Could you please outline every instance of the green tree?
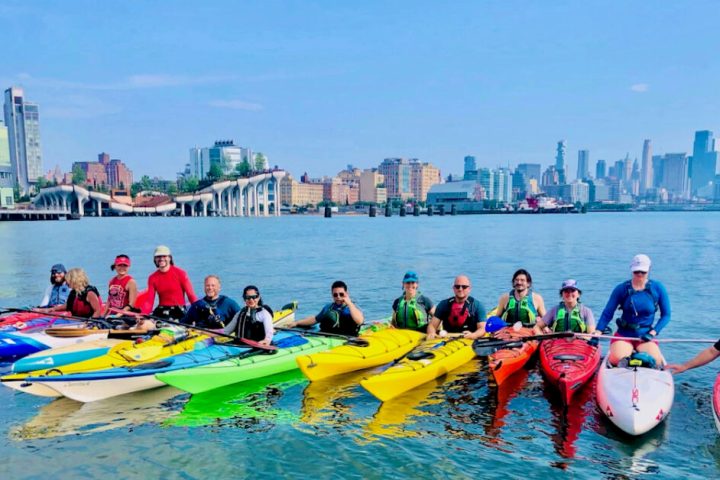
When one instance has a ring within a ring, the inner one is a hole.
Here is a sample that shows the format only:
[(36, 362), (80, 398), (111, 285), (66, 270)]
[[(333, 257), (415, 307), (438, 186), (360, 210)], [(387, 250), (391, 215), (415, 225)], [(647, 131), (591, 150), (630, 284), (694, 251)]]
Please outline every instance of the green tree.
[(39, 192), (41, 188), (46, 188), (49, 184), (48, 180), (45, 177), (41, 176), (37, 178), (36, 187), (36, 191)]
[(82, 168), (78, 164), (72, 168), (72, 183), (75, 185), (81, 185), (85, 183), (87, 179), (86, 175)]
[(266, 169), (267, 164), (267, 160), (266, 156), (262, 153), (259, 152), (255, 154), (254, 159), (255, 167), (255, 171), (261, 171)]
[(145, 175), (141, 177), (141, 179), (140, 184), (143, 191), (152, 189), (152, 182), (149, 176)]
[(223, 171), (222, 166), (218, 163), (215, 163), (211, 164), (210, 169), (208, 173), (208, 177), (212, 178), (210, 179), (218, 180), (223, 177)]
[(169, 183), (167, 188), (165, 192), (169, 195), (176, 195), (178, 191), (177, 185), (173, 183)]
[(251, 167), (247, 157), (243, 157), (242, 161), (236, 165), (236, 172), (242, 176), (246, 176), (250, 173)]
[(184, 191), (189, 192), (193, 192), (197, 190), (199, 185), (199, 181), (198, 178), (194, 176), (189, 177), (185, 179)]

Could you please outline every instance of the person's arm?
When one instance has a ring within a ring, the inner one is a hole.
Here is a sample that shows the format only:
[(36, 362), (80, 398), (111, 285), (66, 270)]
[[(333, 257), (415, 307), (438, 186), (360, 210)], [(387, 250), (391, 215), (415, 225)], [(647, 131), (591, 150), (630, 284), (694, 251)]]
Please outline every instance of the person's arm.
[(436, 338), (438, 329), (440, 328), (441, 321), (438, 317), (433, 316), (428, 324), (427, 329), (427, 339), (430, 340)]
[(288, 326), (289, 328), (293, 328), (297, 326), (311, 326), (317, 323), (317, 317), (315, 316), (309, 316), (297, 321), (289, 323)]
[(50, 300), (51, 292), (52, 294), (53, 285), (50, 285), (46, 290), (40, 304), (39, 305), (40, 308), (46, 308), (50, 306), (49, 304)]
[(499, 298), (497, 304), (495, 316), (502, 317), (504, 313), (508, 303), (509, 299), (509, 293), (503, 293)]
[(581, 313), (584, 314), (583, 319), (586, 325), (587, 333), (592, 333), (596, 330), (596, 325), (593, 312), (589, 307), (583, 305), (581, 309)]
[(660, 282), (653, 282), (659, 297), (658, 300), (658, 304), (661, 316), (656, 324), (650, 332), (652, 334), (654, 330), (654, 335), (658, 335), (666, 325), (670, 322), (671, 316), (671, 311), (669, 297), (665, 288)]
[(537, 312), (540, 317), (545, 317), (543, 316), (547, 313), (546, 310), (543, 297), (539, 294), (533, 292), (533, 301)]
[(361, 325), (364, 321), (364, 316), (362, 312), (352, 301), (347, 291), (344, 300), (344, 304), (349, 308), (350, 315), (353, 320), (357, 325)]
[(198, 299), (195, 293), (191, 282), (188, 275), (185, 271), (181, 280), (182, 288), (189, 302), (192, 303), (196, 302)]
[(616, 310), (621, 303), (623, 296), (625, 293), (625, 287), (622, 283), (616, 287), (612, 292), (596, 326), (596, 330), (601, 333), (609, 324)]
[(102, 309), (102, 305), (98, 296), (95, 292), (89, 290), (85, 298), (90, 305), (93, 311), (92, 318), (99, 318), (103, 313)]
[(550, 333), (550, 326), (552, 326), (557, 312), (557, 307), (555, 306), (548, 311), (543, 315), (537, 318), (535, 326), (533, 328), (533, 333), (537, 334)]
[(266, 310), (262, 309), (258, 316), (262, 320), (265, 333), (265, 337), (260, 343), (264, 345), (269, 345), (272, 341), (273, 336), (274, 332), (272, 316)]
[(239, 310), (232, 318), (230, 322), (226, 325), (223, 331), (224, 335), (229, 335), (234, 334), (236, 328), (238, 323), (240, 314)]
[(694, 358), (682, 364), (669, 364), (665, 367), (673, 372), (673, 374), (678, 374), (690, 369), (706, 365), (720, 356), (720, 352), (717, 348), (719, 342), (712, 346), (711, 346), (702, 351)]
[(127, 285), (128, 303), (123, 309), (126, 310), (130, 310), (135, 304), (137, 298), (138, 292), (136, 280), (132, 279), (129, 280)]
[(179, 322), (188, 325), (196, 325), (197, 317), (196, 312), (197, 314), (197, 309), (195, 304), (192, 304), (188, 309), (184, 316)]
[(392, 327), (397, 328), (397, 321), (396, 323), (397, 315), (397, 310), (399, 302), (399, 299), (395, 299), (393, 302), (392, 307), (392, 312), (391, 321), (390, 323)]
[[(147, 296), (150, 300), (150, 310), (152, 311), (153, 308), (155, 303), (156, 291), (154, 283), (152, 279), (152, 274), (148, 277), (147, 288)], [(158, 299), (158, 307), (159, 305), (159, 297)]]

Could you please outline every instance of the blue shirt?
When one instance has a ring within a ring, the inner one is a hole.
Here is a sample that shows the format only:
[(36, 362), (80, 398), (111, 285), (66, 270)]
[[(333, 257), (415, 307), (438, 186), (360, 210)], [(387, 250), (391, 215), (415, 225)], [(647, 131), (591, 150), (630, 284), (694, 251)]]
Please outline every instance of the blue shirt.
[[(653, 329), (659, 334), (664, 327), (669, 323), (671, 316), (670, 301), (665, 288), (659, 281), (649, 280), (644, 291), (634, 291), (630, 281), (625, 281), (614, 288), (598, 322), (597, 329), (603, 331), (609, 324), (617, 307), (622, 308), (622, 314), (618, 322), (618, 333), (623, 336), (639, 337)], [(659, 307), (660, 317), (654, 327), (655, 312)]]
[(230, 298), (220, 294), (215, 300), (210, 300), (206, 297), (195, 302), (191, 305), (182, 321), (185, 324), (197, 326), (203, 328), (219, 329), (225, 327), (241, 309), (237, 302)]

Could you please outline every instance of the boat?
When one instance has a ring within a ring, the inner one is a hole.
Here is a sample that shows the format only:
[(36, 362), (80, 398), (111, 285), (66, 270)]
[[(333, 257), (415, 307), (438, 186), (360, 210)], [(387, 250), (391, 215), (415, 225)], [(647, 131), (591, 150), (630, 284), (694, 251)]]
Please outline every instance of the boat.
[(14, 362), (11, 367), (11, 373), (18, 373), (29, 372), (45, 368), (56, 367), (78, 362), (101, 356), (107, 354), (112, 347), (122, 342), (124, 340), (107, 338), (94, 340), (45, 350), (31, 354)]
[[(12, 362), (31, 354), (45, 350), (108, 337), (107, 331), (101, 331), (78, 337), (57, 337), (49, 335), (44, 331), (45, 326), (37, 328), (24, 328), (13, 331), (0, 331), (0, 362)], [(74, 323), (79, 326), (84, 324)]]
[(405, 392), (441, 376), (470, 361), (475, 355), (472, 346), (472, 340), (463, 338), (439, 339), (427, 340), (396, 363), (381, 373), (361, 380), (362, 387), (382, 402), (392, 399)]
[(409, 330), (390, 328), (364, 334), (360, 338), (365, 341), (358, 344), (350, 343), (338, 346), (328, 351), (307, 355), (298, 356), (296, 360), (301, 371), (311, 381), (316, 381), (341, 374), (382, 365), (393, 361), (405, 355), (418, 345), (426, 337), (422, 333)]
[(316, 334), (298, 334), (294, 332), (280, 332), (274, 335), (273, 343), (279, 347), (271, 354), (254, 354), (247, 356), (241, 355), (234, 358), (204, 366), (158, 374), (157, 378), (163, 382), (187, 392), (195, 394), (238, 383), (280, 373), (297, 368), (296, 358), (300, 355), (315, 353), (329, 349), (344, 343), (347, 339), (337, 336), (320, 336)]
[(713, 399), (712, 403), (713, 405), (713, 415), (715, 422), (716, 427), (720, 432), (720, 374), (718, 374), (713, 389)]
[(143, 343), (138, 343), (134, 341), (124, 341), (114, 346), (104, 355), (86, 360), (57, 367), (39, 369), (34, 371), (10, 374), (0, 378), (3, 385), (23, 392), (41, 396), (56, 396), (60, 395), (55, 388), (49, 388), (43, 383), (36, 381), (40, 378), (47, 378), (51, 376), (62, 376), (74, 373), (137, 365), (151, 361), (156, 361), (174, 355), (187, 352), (195, 349), (195, 343), (204, 342), (209, 345), (214, 341), (206, 335), (195, 335), (184, 332), (180, 332), (178, 337), (172, 339), (159, 335)]
[[(538, 340), (528, 341), (523, 341), (518, 338), (518, 344), (512, 344), (493, 353), (488, 358), (488, 364), (496, 385), (500, 385), (510, 376), (525, 366), (538, 348)], [(533, 333), (532, 329), (524, 327), (517, 332), (508, 327), (496, 333), (495, 338), (500, 339), (509, 340), (525, 336), (531, 336)]]
[(192, 350), (152, 361), (99, 370), (71, 373), (65, 375), (29, 376), (25, 378), (25, 382), (55, 391), (60, 395), (82, 403), (99, 401), (118, 396), (166, 386), (156, 378), (156, 374), (197, 367), (225, 360), (251, 350), (250, 347), (214, 344), (212, 338), (207, 338), (194, 344)]
[(601, 356), (600, 348), (589, 344), (586, 340), (575, 338), (560, 338), (542, 341), (539, 353), (541, 368), (549, 382), (558, 389), (565, 405), (569, 405), (573, 396), (594, 374), (600, 364)]
[(673, 403), (674, 395), (674, 387), (673, 378), (670, 372), (666, 370), (641, 366), (613, 367), (607, 358), (603, 362), (598, 373), (596, 398), (600, 409), (610, 421), (623, 431), (631, 435), (641, 435), (649, 431), (662, 422), (669, 413)]

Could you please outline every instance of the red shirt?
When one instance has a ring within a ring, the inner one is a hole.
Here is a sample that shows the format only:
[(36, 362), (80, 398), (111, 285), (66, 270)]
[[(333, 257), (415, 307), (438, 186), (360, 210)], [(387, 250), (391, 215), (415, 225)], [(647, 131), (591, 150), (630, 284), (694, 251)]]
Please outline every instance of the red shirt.
[(122, 309), (129, 305), (129, 296), (127, 290), (127, 284), (133, 278), (129, 275), (127, 275), (121, 279), (114, 277), (109, 282), (108, 304), (111, 308)]
[(186, 272), (172, 264), (167, 272), (156, 271), (149, 276), (148, 281), (148, 293), (149, 297), (154, 299), (156, 291), (159, 298), (158, 306), (185, 306), (185, 297), (186, 295), (190, 303), (197, 301), (197, 297), (194, 292), (192, 285)]

